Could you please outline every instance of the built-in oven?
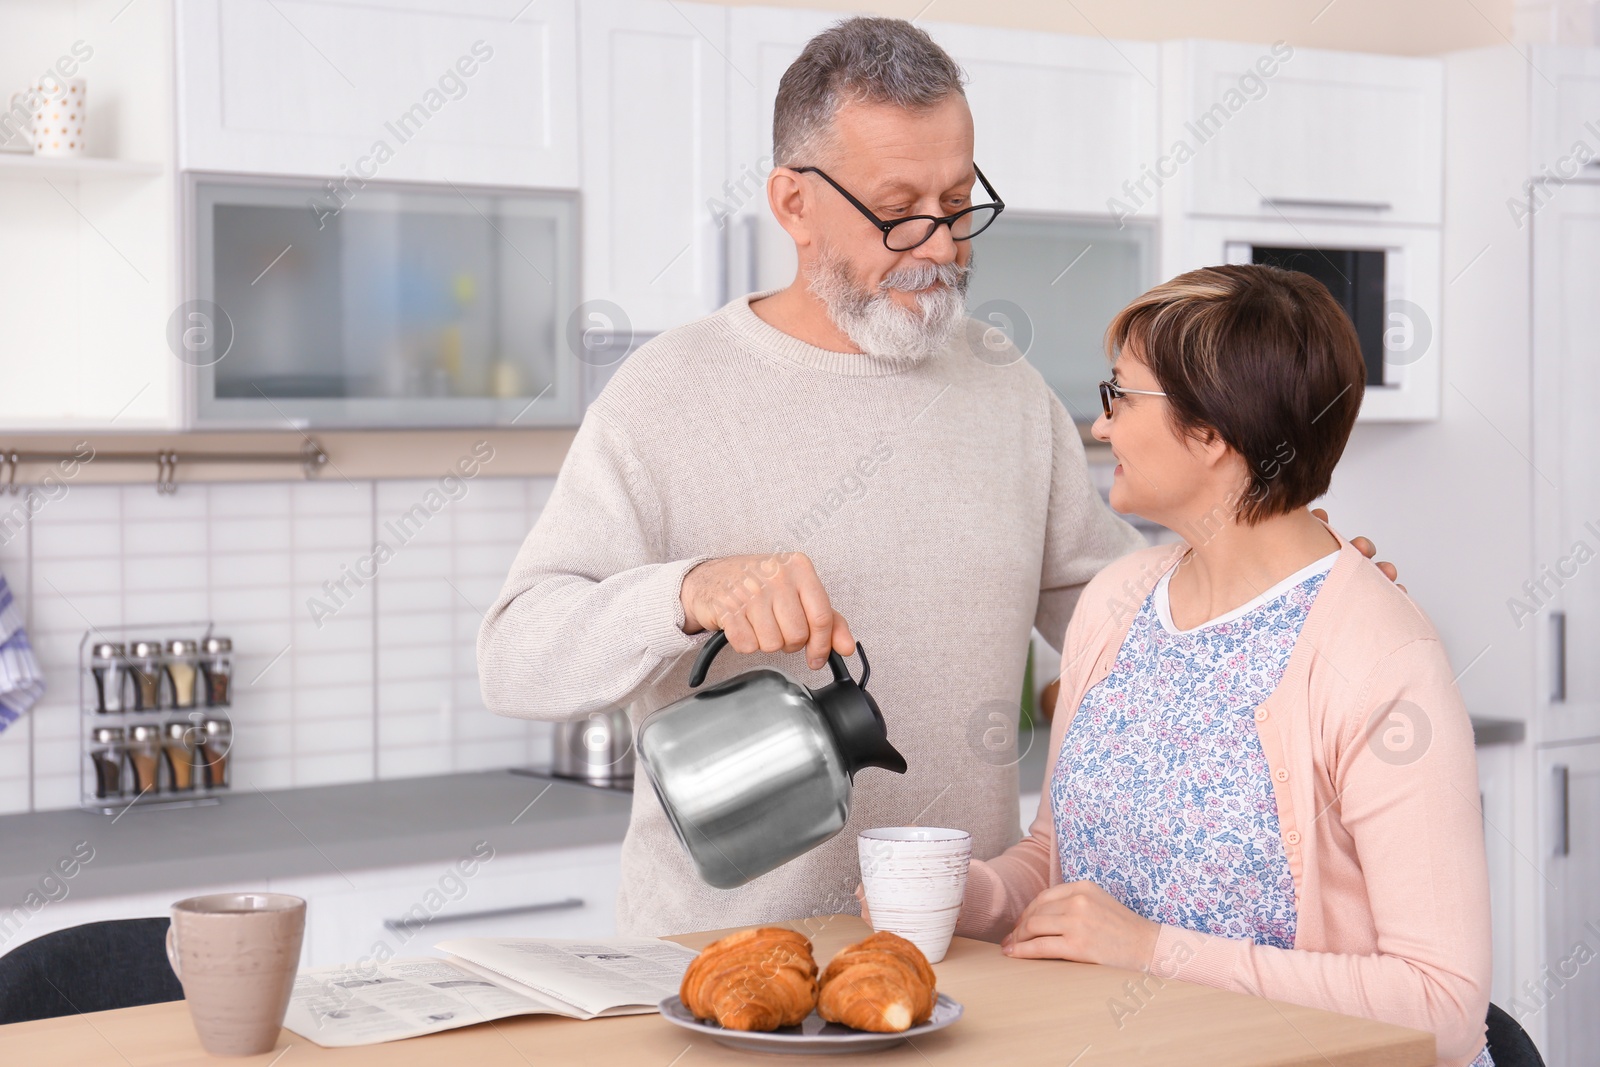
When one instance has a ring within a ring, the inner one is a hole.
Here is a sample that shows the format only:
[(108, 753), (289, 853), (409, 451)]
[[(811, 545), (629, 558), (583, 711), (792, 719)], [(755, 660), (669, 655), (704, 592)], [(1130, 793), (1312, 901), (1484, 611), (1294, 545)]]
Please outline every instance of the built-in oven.
[(1437, 228), (1279, 219), (1215, 219), (1190, 217), (1170, 224), (1167, 274), (1215, 263), (1264, 264), (1301, 271), (1323, 282), (1354, 323), (1367, 369), (1367, 382), (1360, 416), (1363, 420), (1394, 421), (1438, 418), (1440, 398), (1440, 234)]

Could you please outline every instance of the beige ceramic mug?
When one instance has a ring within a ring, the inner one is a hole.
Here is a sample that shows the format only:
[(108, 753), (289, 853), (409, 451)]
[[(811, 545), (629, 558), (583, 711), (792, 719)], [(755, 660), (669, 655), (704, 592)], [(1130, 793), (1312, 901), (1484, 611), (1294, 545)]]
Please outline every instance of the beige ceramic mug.
[(270, 1051), (276, 1046), (298, 968), (305, 921), (305, 900), (290, 895), (270, 893), (226, 893), (189, 898), (174, 904), (166, 943), (169, 960), (182, 986), (201, 1045), (213, 1055), (253, 1055)]

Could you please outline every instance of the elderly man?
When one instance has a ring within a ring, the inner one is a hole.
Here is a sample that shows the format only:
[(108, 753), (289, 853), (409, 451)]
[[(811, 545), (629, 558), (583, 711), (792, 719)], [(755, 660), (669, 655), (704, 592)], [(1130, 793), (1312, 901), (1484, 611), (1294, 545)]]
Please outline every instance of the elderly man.
[(496, 713), (559, 720), (613, 704), (627, 704), (634, 720), (687, 694), (688, 667), (709, 630), (724, 629), (736, 654), (718, 658), (712, 680), (767, 664), (820, 686), (829, 648), (850, 656), (858, 637), (872, 657), (872, 688), (908, 773), (862, 772), (847, 829), (820, 847), (735, 890), (702, 884), (650, 787), (635, 790), (618, 904), (621, 930), (647, 936), (854, 910), (859, 828), (917, 822), (970, 830), (976, 857), (993, 857), (1019, 838), (1015, 749), (993, 746), (994, 727), (1016, 719), (1031, 628), (1058, 643), (1082, 586), (1106, 564), (1140, 544), (1140, 536), (1105, 507), (1091, 483), (1080, 438), (1062, 404), (1028, 363), (994, 359), (963, 312), (973, 246), (1000, 199), (973, 161), (973, 123), (956, 63), (922, 31), (901, 20), (854, 18), (817, 35), (783, 77), (775, 104), (770, 208), (796, 244), (800, 270), (788, 288), (738, 299), (709, 317), (663, 334), (635, 352), (588, 411), (547, 504), (480, 631), (478, 651), (483, 698)]

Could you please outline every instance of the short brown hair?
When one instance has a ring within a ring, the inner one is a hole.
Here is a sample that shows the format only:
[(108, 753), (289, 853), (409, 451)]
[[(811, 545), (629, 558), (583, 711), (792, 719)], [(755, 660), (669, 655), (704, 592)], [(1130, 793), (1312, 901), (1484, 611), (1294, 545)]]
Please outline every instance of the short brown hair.
[(1322, 283), (1306, 274), (1263, 265), (1223, 265), (1187, 272), (1149, 290), (1124, 308), (1107, 328), (1106, 347), (1112, 358), (1134, 345), (1134, 357), (1150, 369), (1166, 396), (1177, 430), (1205, 441), (1217, 435), (1247, 462), (1251, 479), (1233, 515), (1246, 525), (1305, 506), (1326, 492), (1360, 407), (1367, 374), (1358, 338), (1349, 317)]

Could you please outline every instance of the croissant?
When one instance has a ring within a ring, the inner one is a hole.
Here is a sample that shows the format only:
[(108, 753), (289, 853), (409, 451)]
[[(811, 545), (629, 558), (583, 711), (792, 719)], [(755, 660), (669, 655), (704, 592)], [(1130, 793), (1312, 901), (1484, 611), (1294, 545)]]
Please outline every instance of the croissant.
[(818, 970), (808, 938), (784, 928), (764, 927), (740, 931), (706, 946), (686, 969), (679, 994), (686, 1008), (698, 1018), (713, 1020), (727, 1029), (771, 1031), (779, 1027), (797, 1025), (816, 1007)]
[(921, 951), (913, 943), (890, 932), (879, 932), (837, 953), (821, 977), (817, 1011), (823, 1019), (856, 1029), (877, 1032), (900, 1032), (930, 1019), (936, 998), (936, 975)]

